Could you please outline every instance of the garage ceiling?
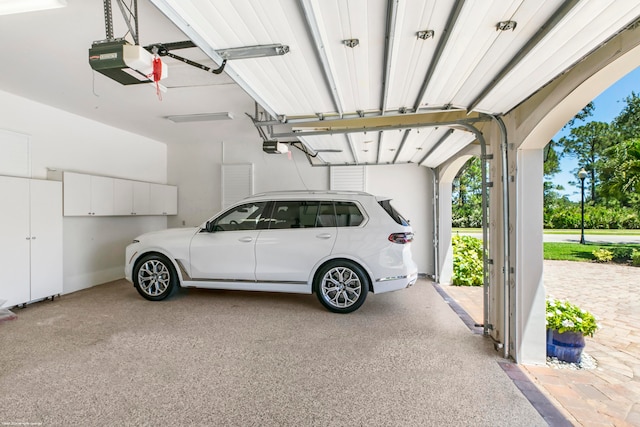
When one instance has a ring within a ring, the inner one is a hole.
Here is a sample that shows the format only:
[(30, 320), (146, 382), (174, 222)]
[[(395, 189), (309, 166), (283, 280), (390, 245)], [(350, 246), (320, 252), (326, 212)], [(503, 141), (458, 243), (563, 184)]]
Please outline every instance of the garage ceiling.
[[(368, 164), (413, 163), (435, 167), (474, 141), (474, 135), (456, 126), (429, 126), (429, 113), (448, 111), (463, 117), (472, 112), (499, 115), (508, 112), (640, 18), (640, 3), (626, 0), (283, 0), (150, 0), (169, 20), (144, 0), (139, 0), (141, 45), (191, 39), (201, 48), (179, 53), (215, 67), (222, 62), (216, 51), (225, 48), (278, 43), (289, 46), (289, 53), (281, 56), (228, 61), (224, 74), (216, 77), (166, 58), (170, 70), (169, 91), (159, 103), (148, 88), (122, 86), (90, 71), (85, 54), (92, 41), (105, 38), (101, 0), (70, 0), (67, 9), (0, 17), (0, 37), (16, 40), (9, 66), (0, 73), (0, 88), (163, 141), (206, 141), (206, 135), (230, 124), (193, 123), (177, 125), (164, 118), (169, 115), (232, 111), (236, 118), (254, 110), (249, 98), (239, 93), (238, 86), (258, 102), (265, 113), (257, 117), (274, 125), (263, 127), (285, 141), (300, 139), (317, 164)], [(408, 128), (396, 125), (401, 117), (415, 116), (421, 124)], [(347, 118), (361, 124), (358, 132), (340, 126)], [(36, 75), (44, 63), (53, 64), (54, 72)], [(74, 87), (66, 79), (78, 73), (84, 73)], [(234, 126), (252, 126), (247, 119), (233, 119)], [(71, 52), (68, 45), (75, 47), (70, 56), (54, 55), (52, 50)], [(21, 70), (31, 70), (30, 84)], [(91, 92), (97, 92), (101, 100), (91, 99)], [(57, 32), (66, 33), (64, 41)]]
[[(478, 0), (282, 0), (273, 3), (256, 0), (151, 0), (156, 5), (217, 62), (216, 49), (236, 46), (281, 43), (290, 46), (290, 53), (285, 56), (230, 62), (228, 73), (257, 100), (271, 116), (291, 122), (320, 118), (324, 123), (299, 129), (300, 140), (326, 164), (416, 163), (433, 167), (441, 163), (474, 140), (474, 135), (456, 128), (438, 127), (372, 132), (376, 127), (373, 117), (451, 110), (499, 115), (509, 111), (637, 19), (640, 14), (640, 3), (621, 0), (582, 1), (576, 0)], [(328, 133), (323, 135), (303, 136), (305, 129), (332, 129), (330, 120), (359, 116), (370, 132)]]

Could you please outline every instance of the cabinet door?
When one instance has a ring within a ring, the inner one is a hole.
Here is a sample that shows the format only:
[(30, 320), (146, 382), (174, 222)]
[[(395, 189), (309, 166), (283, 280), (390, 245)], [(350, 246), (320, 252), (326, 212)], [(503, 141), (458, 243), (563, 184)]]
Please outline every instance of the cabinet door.
[(177, 215), (178, 211), (177, 198), (177, 186), (166, 185), (165, 188), (165, 209), (166, 215)]
[(95, 176), (91, 176), (91, 209), (92, 215), (101, 216), (105, 216), (114, 215), (114, 178)]
[(120, 179), (113, 179), (114, 203), (114, 215), (130, 215), (134, 214), (133, 205), (133, 182), (128, 180)]
[(29, 180), (25, 179), (6, 177), (0, 177), (0, 199), (5, 202), (0, 210), (0, 269), (2, 276), (0, 283), (0, 300), (6, 300), (5, 307), (29, 302), (29, 244), (30, 240), (29, 229)]
[(150, 184), (146, 182), (133, 181), (133, 212), (137, 215), (146, 215), (150, 214)]
[(150, 214), (155, 215), (177, 215), (177, 187), (175, 186), (158, 184), (150, 184)]
[(62, 192), (61, 183), (56, 181), (31, 180), (30, 187), (30, 204), (31, 218), (30, 235), (31, 275), (30, 300), (36, 300), (62, 293), (63, 289), (63, 261), (62, 248), (63, 235), (62, 210)]
[(88, 175), (70, 172), (65, 172), (63, 177), (64, 185), (64, 216), (86, 216), (92, 214), (91, 201), (91, 176)]

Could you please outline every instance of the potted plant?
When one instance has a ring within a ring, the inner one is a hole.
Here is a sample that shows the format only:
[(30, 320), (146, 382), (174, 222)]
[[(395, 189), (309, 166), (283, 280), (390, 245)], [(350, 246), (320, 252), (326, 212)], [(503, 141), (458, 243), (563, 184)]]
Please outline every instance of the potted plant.
[(599, 326), (594, 315), (567, 301), (558, 300), (553, 298), (547, 298), (546, 305), (547, 347), (547, 356), (551, 357), (555, 357), (562, 361), (573, 363), (579, 363), (585, 344), (584, 336), (592, 336), (598, 330)]

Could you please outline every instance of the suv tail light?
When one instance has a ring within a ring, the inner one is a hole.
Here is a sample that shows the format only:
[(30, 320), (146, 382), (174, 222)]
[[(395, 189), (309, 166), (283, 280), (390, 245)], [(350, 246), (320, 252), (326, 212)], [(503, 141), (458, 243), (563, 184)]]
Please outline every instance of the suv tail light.
[(390, 235), (389, 234), (388, 240), (391, 242), (400, 244), (404, 244), (409, 243), (413, 241), (413, 233), (394, 233)]

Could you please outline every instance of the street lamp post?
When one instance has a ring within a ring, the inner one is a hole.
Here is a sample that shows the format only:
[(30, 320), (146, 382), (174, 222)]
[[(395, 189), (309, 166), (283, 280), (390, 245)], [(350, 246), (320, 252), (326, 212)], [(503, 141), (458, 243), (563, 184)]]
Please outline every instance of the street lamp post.
[(581, 168), (579, 172), (578, 171), (578, 176), (581, 182), (581, 235), (580, 244), (585, 244), (584, 229), (584, 181), (588, 174), (584, 168)]

